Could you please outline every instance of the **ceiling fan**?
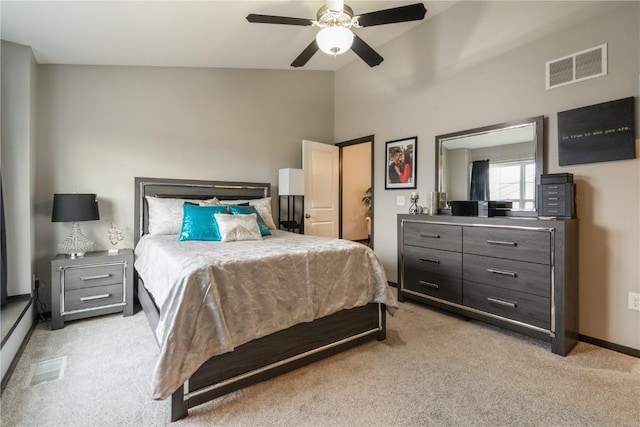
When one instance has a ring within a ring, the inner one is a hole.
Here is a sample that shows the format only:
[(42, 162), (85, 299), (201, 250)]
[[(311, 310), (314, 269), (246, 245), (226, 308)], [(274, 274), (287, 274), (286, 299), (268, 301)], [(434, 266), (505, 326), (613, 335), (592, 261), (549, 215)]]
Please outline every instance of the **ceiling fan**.
[(419, 3), (355, 15), (352, 9), (342, 1), (327, 0), (326, 5), (321, 7), (317, 13), (317, 20), (289, 17), (255, 14), (250, 14), (245, 18), (251, 23), (281, 24), (303, 26), (315, 26), (321, 29), (313, 40), (290, 65), (294, 67), (304, 66), (317, 51), (321, 50), (327, 54), (334, 55), (342, 54), (351, 48), (355, 53), (371, 67), (378, 65), (384, 60), (378, 53), (353, 32), (351, 28), (359, 28), (394, 23), (414, 21), (423, 19), (427, 11), (423, 3)]

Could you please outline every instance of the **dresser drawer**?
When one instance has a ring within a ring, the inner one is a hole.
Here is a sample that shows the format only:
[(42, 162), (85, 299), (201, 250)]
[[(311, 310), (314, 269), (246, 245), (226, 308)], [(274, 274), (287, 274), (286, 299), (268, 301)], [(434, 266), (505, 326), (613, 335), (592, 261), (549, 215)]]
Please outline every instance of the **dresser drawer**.
[(568, 188), (567, 184), (556, 184), (550, 185), (544, 184), (546, 185), (541, 185), (542, 193), (542, 197), (545, 198), (551, 197), (552, 198), (564, 198), (567, 193)]
[(476, 282), (523, 292), (549, 298), (551, 293), (550, 289), (551, 271), (550, 265), (532, 263), (468, 254), (464, 254), (463, 259), (463, 277), (470, 279)]
[(428, 295), (460, 304), (462, 301), (462, 279), (458, 277), (443, 276), (409, 268), (405, 268), (403, 287), (421, 294)]
[(551, 237), (549, 232), (543, 231), (486, 227), (464, 227), (463, 237), (464, 247), (464, 252), (474, 254), (545, 264), (551, 264)]
[(457, 226), (410, 222), (404, 221), (404, 232), (403, 237), (405, 245), (408, 245), (460, 252), (462, 249), (462, 226)]
[(69, 267), (64, 270), (64, 290), (70, 290), (88, 287), (101, 286), (113, 284), (122, 284), (124, 271), (124, 266), (121, 262), (116, 264), (109, 264), (94, 266), (86, 266)]
[(534, 295), (498, 287), (486, 285), (465, 280), (463, 284), (463, 304), (470, 307), (504, 317), (526, 323), (546, 329), (550, 329), (550, 299)]
[(403, 259), (405, 268), (409, 268), (440, 276), (446, 276), (462, 278), (462, 254), (459, 252), (453, 252), (434, 249), (409, 246), (404, 247)]
[(543, 206), (540, 213), (542, 216), (571, 217), (571, 213), (569, 209), (563, 206)]
[(110, 305), (124, 302), (123, 293), (123, 288), (122, 284), (116, 284), (103, 286), (87, 287), (66, 291), (64, 297), (64, 312), (66, 313), (78, 310), (93, 308), (98, 308)]
[(554, 198), (550, 198), (548, 199), (543, 199), (542, 202), (542, 206), (545, 208), (560, 208), (564, 209), (566, 205), (565, 201), (562, 199), (563, 200), (558, 200)]

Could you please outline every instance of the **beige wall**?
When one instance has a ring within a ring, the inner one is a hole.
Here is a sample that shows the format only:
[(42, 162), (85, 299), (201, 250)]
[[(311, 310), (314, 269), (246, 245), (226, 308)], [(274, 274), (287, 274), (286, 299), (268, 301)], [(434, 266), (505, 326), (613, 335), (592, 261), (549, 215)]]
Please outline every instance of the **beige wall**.
[(3, 41), (1, 47), (1, 81), (2, 93), (1, 142), (0, 159), (3, 183), (7, 247), (7, 272), (8, 276), (7, 291), (9, 296), (31, 294), (32, 280), (35, 264), (35, 187), (36, 104), (38, 68), (30, 47)]
[[(384, 152), (384, 142), (410, 135), (419, 136), (418, 191), (426, 195), (435, 188), (435, 136), (462, 130), (538, 115), (545, 115), (546, 173), (570, 172), (577, 180), (577, 198), (580, 233), (579, 282), (580, 334), (640, 350), (640, 312), (627, 309), (628, 291), (640, 292), (640, 159), (559, 167), (558, 156), (556, 112), (639, 94), (640, 54), (640, 2), (463, 2), (378, 49), (385, 60), (378, 68), (370, 69), (360, 61), (353, 62), (335, 73), (335, 139), (345, 140), (366, 134), (376, 134), (376, 152)], [(608, 75), (547, 91), (544, 84), (545, 62), (603, 44), (608, 43)], [(385, 267), (389, 280), (397, 279), (396, 215), (407, 210), (395, 205), (396, 196), (410, 191), (384, 190), (384, 164), (379, 160), (375, 169), (376, 193), (375, 248)], [(640, 109), (636, 98), (636, 132), (640, 134)]]
[(99, 198), (100, 221), (83, 223), (82, 231), (96, 243), (96, 249), (108, 249), (107, 229), (112, 221), (123, 227), (126, 235), (120, 247), (133, 247), (134, 181), (135, 176), (272, 182), (272, 195), (277, 194), (278, 169), (301, 166), (301, 142), (303, 138), (324, 141), (333, 140), (333, 73), (328, 72), (130, 67), (40, 65), (37, 161), (37, 239), (39, 275), (49, 284), (49, 260), (57, 251), (57, 244), (68, 234), (70, 225), (50, 222), (52, 199), (55, 192), (95, 192)]
[(366, 191), (371, 185), (371, 142), (367, 142), (343, 147), (342, 152), (342, 183), (343, 187), (342, 198), (342, 224), (343, 238), (350, 240), (364, 240), (368, 238), (368, 230), (366, 221), (367, 209), (362, 200)]

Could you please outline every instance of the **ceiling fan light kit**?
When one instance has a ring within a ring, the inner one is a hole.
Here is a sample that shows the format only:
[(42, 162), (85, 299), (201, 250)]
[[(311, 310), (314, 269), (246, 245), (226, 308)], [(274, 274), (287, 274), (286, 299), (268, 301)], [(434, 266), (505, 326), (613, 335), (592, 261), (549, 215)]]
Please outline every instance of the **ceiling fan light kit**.
[(320, 50), (329, 55), (336, 55), (341, 54), (349, 50), (353, 42), (354, 36), (352, 31), (347, 28), (338, 26), (325, 27), (316, 34), (316, 41)]
[(266, 15), (250, 14), (245, 18), (251, 23), (283, 24), (287, 25), (314, 26), (321, 28), (314, 39), (291, 64), (294, 68), (304, 66), (318, 50), (330, 55), (336, 55), (341, 54), (351, 49), (371, 67), (378, 65), (384, 60), (378, 53), (353, 32), (350, 28), (359, 28), (371, 26), (420, 20), (424, 19), (427, 10), (423, 4), (419, 3), (366, 13), (355, 17), (352, 9), (341, 1), (329, 0), (317, 11), (317, 21), (307, 19)]

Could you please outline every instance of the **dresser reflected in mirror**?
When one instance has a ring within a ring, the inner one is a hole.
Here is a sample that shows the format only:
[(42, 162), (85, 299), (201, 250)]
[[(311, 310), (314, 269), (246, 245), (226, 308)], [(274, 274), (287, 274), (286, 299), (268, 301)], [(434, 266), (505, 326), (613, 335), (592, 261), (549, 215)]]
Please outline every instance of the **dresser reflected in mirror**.
[(543, 170), (543, 115), (530, 118), (436, 136), (436, 191), (446, 193), (448, 201), (479, 200), (504, 201), (511, 202), (511, 210), (507, 215), (518, 216), (537, 216), (536, 188)]

